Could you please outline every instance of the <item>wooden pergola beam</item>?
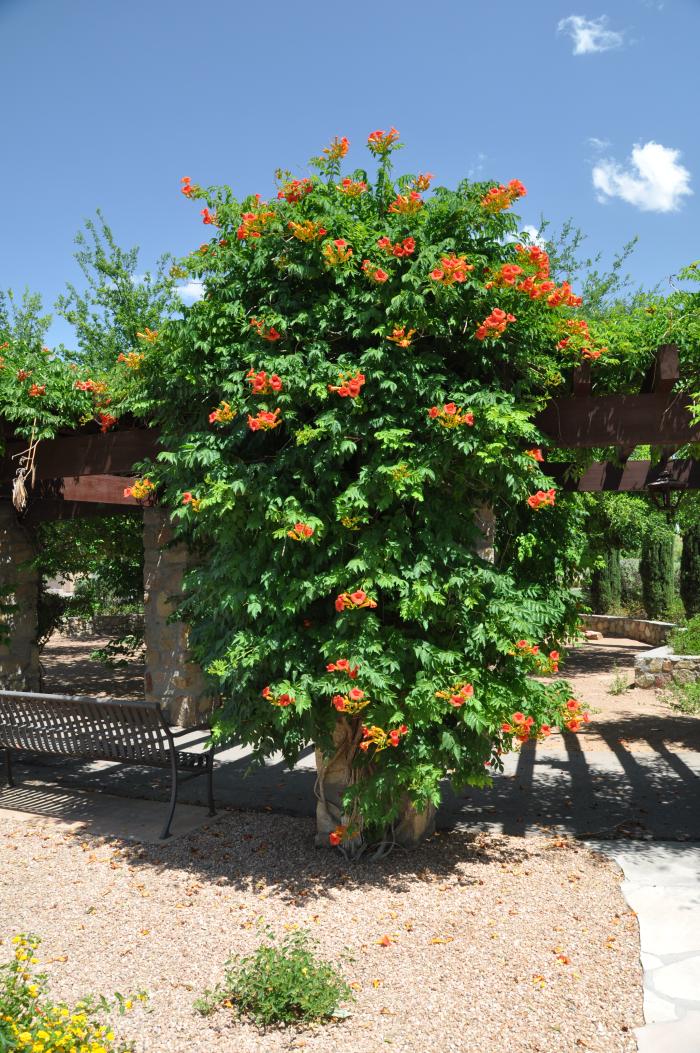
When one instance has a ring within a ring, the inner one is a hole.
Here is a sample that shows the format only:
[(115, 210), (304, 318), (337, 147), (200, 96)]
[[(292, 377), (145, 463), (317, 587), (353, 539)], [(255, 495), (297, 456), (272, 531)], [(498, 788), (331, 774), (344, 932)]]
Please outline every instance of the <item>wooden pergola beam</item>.
[(692, 460), (670, 460), (654, 464), (646, 459), (638, 461), (626, 461), (622, 466), (609, 462), (597, 462), (589, 466), (579, 479), (575, 478), (572, 471), (574, 465), (562, 463), (547, 463), (542, 466), (543, 470), (562, 491), (592, 492), (611, 491), (644, 493), (651, 482), (656, 482), (663, 471), (668, 471), (671, 482), (677, 484), (681, 488), (692, 490), (700, 490), (700, 462)]
[(678, 346), (672, 344), (662, 345), (657, 349), (654, 360), (643, 381), (641, 388), (642, 393), (654, 392), (669, 394), (680, 378), (680, 358)]
[(687, 395), (656, 392), (647, 394), (598, 396), (578, 395), (553, 399), (535, 418), (534, 423), (554, 444), (568, 448), (586, 448), (611, 446), (628, 448), (640, 445), (650, 445), (677, 448), (687, 443), (700, 441), (700, 423), (693, 424)]
[[(126, 430), (104, 433), (66, 435), (42, 441), (37, 446), (35, 465), (35, 480), (41, 480), (86, 476), (133, 475), (133, 464), (143, 460), (155, 457), (159, 449), (159, 433), (156, 429), (132, 428)], [(0, 464), (0, 483), (11, 482), (17, 472), (19, 455), (27, 449), (27, 443), (23, 441), (13, 441), (8, 443)]]
[(43, 522), (89, 518), (122, 514), (134, 515), (139, 514), (141, 510), (138, 505), (110, 504), (103, 504), (95, 502), (64, 501), (56, 500), (38, 499), (30, 502), (26, 512), (22, 514), (22, 522), (30, 527)]
[(130, 477), (115, 475), (85, 475), (77, 477), (68, 477), (38, 481), (35, 487), (28, 492), (30, 500), (43, 500), (53, 502), (103, 503), (138, 508), (138, 503), (133, 497), (125, 496), (124, 491), (134, 481)]

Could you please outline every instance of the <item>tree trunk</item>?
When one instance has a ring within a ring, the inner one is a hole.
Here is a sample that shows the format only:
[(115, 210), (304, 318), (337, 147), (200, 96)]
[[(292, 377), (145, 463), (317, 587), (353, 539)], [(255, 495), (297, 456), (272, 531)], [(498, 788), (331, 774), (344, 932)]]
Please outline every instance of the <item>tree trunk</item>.
[[(338, 826), (348, 825), (357, 831), (354, 836), (343, 841), (343, 846), (349, 855), (358, 855), (364, 844), (361, 821), (358, 816), (346, 812), (343, 803), (343, 796), (348, 788), (357, 781), (358, 771), (352, 766), (361, 736), (362, 719), (351, 720), (339, 715), (333, 734), (334, 753), (326, 756), (317, 746), (315, 751), (317, 774), (316, 790), (317, 804), (316, 810), (317, 830), (315, 841), (316, 847), (331, 847), (329, 836)], [(387, 843), (395, 842), (406, 847), (412, 847), (434, 832), (436, 809), (432, 804), (424, 812), (418, 812), (405, 795), (402, 799), (399, 815), (394, 825), (393, 833), (387, 832)]]

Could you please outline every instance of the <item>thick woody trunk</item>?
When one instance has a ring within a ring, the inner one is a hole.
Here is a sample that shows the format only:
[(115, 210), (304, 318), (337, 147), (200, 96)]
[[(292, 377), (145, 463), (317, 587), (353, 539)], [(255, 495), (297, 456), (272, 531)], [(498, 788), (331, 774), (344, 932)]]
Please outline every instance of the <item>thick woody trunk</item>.
[(474, 548), (476, 554), (483, 559), (491, 563), (495, 562), (495, 551), (494, 547), (496, 528), (496, 520), (493, 508), (489, 503), (484, 502), (475, 509), (474, 516), (474, 522), (480, 534)]
[(345, 812), (342, 797), (353, 781), (353, 773), (352, 762), (356, 752), (358, 739), (357, 722), (352, 723), (345, 717), (339, 716), (333, 734), (333, 754), (325, 755), (318, 746), (315, 751), (317, 773), (316, 793), (317, 799), (316, 813), (317, 829), (315, 841), (317, 847), (326, 847), (330, 845), (329, 836), (338, 826), (347, 824), (350, 818)]
[[(343, 803), (343, 794), (356, 781), (357, 771), (352, 767), (360, 738), (361, 720), (350, 721), (341, 715), (336, 724), (333, 737), (334, 752), (326, 756), (317, 746), (316, 751), (317, 781), (316, 786), (317, 806), (316, 813), (317, 821), (316, 846), (330, 847), (329, 835), (339, 826), (348, 825), (359, 830), (357, 836), (343, 844), (349, 855), (359, 854), (363, 842), (361, 828), (355, 816), (346, 814)], [(401, 802), (399, 814), (392, 831), (387, 833), (387, 842), (394, 842), (406, 847), (413, 847), (432, 834), (435, 828), (436, 808), (431, 805), (424, 812), (417, 812), (405, 795)], [(481, 558), (492, 563), (496, 560), (494, 547), (496, 528), (495, 514), (491, 505), (485, 501), (475, 509), (474, 519), (479, 535), (474, 551)]]
[(38, 607), (40, 584), (40, 575), (33, 562), (37, 554), (33, 537), (20, 523), (14, 508), (8, 500), (0, 505), (0, 601), (12, 609), (0, 614), (5, 642), (0, 643), (0, 689), (40, 691), (40, 669), (38, 641)]
[[(339, 826), (348, 825), (357, 831), (357, 835), (343, 842), (345, 850), (351, 855), (358, 854), (363, 844), (361, 824), (356, 815), (347, 813), (343, 804), (343, 796), (348, 788), (355, 783), (358, 774), (353, 764), (361, 736), (361, 720), (350, 721), (341, 715), (337, 721), (333, 736), (334, 753), (326, 756), (317, 746), (316, 751), (317, 781), (316, 787), (317, 805), (316, 811), (317, 829), (315, 841), (317, 847), (330, 847), (329, 835)], [(425, 812), (417, 812), (406, 796), (401, 801), (400, 811), (392, 831), (387, 831), (386, 840), (408, 847), (414, 846), (434, 832), (436, 809), (431, 805)]]

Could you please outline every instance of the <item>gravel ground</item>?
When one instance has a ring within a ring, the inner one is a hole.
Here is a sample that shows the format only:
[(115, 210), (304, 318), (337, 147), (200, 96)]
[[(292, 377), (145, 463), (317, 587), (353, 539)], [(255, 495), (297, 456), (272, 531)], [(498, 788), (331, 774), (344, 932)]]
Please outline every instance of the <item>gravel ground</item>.
[[(339, 854), (312, 848), (312, 822), (269, 813), (229, 813), (194, 835), (164, 846), (146, 847), (99, 841), (41, 818), (27, 823), (0, 817), (0, 958), (7, 959), (12, 934), (29, 930), (44, 938), (40, 953), (55, 994), (72, 1000), (85, 993), (149, 990), (150, 1008), (114, 1022), (120, 1037), (134, 1040), (139, 1053), (209, 1053), (213, 1050), (328, 1053), (341, 1047), (355, 1053), (392, 1049), (398, 1053), (479, 1053), (486, 1047), (499, 1053), (620, 1053), (637, 1049), (631, 1029), (643, 1023), (637, 918), (627, 909), (619, 889), (620, 873), (612, 863), (572, 840), (549, 837), (527, 839), (456, 831), (437, 837), (412, 853), (396, 852), (382, 863), (347, 865)], [(252, 952), (265, 923), (281, 934), (296, 925), (309, 930), (320, 944), (320, 954), (338, 961), (357, 992), (350, 1019), (321, 1028), (273, 1030), (264, 1035), (223, 1009), (205, 1020), (192, 1011), (192, 1000), (219, 980), (228, 954)]]

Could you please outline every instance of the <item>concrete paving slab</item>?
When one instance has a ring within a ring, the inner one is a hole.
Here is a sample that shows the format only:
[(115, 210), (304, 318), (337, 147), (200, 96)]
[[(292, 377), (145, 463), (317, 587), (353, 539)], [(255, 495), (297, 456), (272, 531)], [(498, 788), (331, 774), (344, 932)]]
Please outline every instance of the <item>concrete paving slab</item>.
[(630, 882), (647, 885), (682, 886), (700, 886), (700, 845), (695, 846), (665, 842), (653, 843), (635, 841), (617, 843), (611, 855), (624, 871), (626, 879)]
[(693, 1012), (686, 1015), (683, 1019), (665, 1023), (653, 1024), (640, 1029), (635, 1029), (638, 1045), (638, 1053), (700, 1053), (700, 1012)]
[(646, 1025), (677, 1020), (677, 1011), (673, 1000), (665, 998), (645, 988), (643, 1006), (644, 1018)]
[(622, 891), (631, 908), (636, 911), (639, 918), (642, 949), (663, 959), (668, 955), (686, 955), (696, 951), (700, 954), (700, 887), (691, 887), (656, 885), (639, 885), (635, 883), (623, 882)]
[[(654, 969), (653, 980), (655, 990), (664, 997), (695, 1003), (693, 1008), (700, 1012), (700, 954)], [(700, 1032), (698, 1032), (698, 1042), (700, 1048)]]
[[(0, 794), (0, 822), (31, 823), (47, 819), (66, 830), (84, 830), (95, 836), (149, 843), (158, 842), (167, 814), (167, 805), (161, 802), (120, 797), (87, 791), (62, 789), (33, 780), (12, 788), (4, 788)], [(209, 817), (205, 808), (178, 803), (172, 827), (172, 838), (181, 837), (217, 819)]]
[(641, 960), (644, 971), (644, 1007), (645, 1027), (635, 1030), (639, 1053), (700, 1053), (700, 846), (663, 843), (627, 843), (595, 841), (590, 846), (614, 859), (621, 868), (625, 877), (621, 887), (628, 904), (637, 914), (640, 928)]
[[(700, 809), (697, 805), (700, 782), (700, 754), (674, 753), (672, 766), (667, 757), (652, 754), (638, 755), (628, 772), (610, 751), (574, 753), (558, 755), (527, 749), (506, 759), (505, 774), (495, 776), (492, 788), (470, 789), (456, 794), (445, 784), (442, 805), (438, 813), (438, 827), (444, 830), (463, 823), (473, 829), (497, 829), (509, 835), (539, 834), (543, 829), (585, 838), (638, 838), (700, 842)], [(217, 754), (214, 784), (217, 803), (240, 809), (268, 809), (300, 816), (311, 816), (315, 811), (313, 750), (307, 749), (294, 770), (289, 770), (280, 756), (272, 757), (262, 766), (253, 765), (251, 750), (239, 747)], [(167, 799), (168, 774), (156, 770), (109, 763), (88, 764), (71, 758), (27, 756), (16, 759), (17, 783), (26, 776), (38, 776), (66, 787), (99, 790), (127, 796)], [(196, 805), (206, 802), (206, 780), (196, 779), (182, 785), (182, 800)]]

